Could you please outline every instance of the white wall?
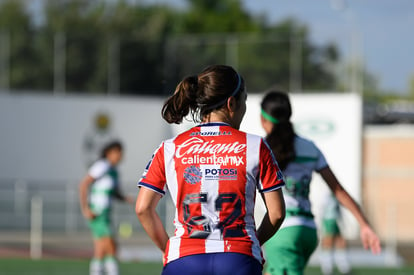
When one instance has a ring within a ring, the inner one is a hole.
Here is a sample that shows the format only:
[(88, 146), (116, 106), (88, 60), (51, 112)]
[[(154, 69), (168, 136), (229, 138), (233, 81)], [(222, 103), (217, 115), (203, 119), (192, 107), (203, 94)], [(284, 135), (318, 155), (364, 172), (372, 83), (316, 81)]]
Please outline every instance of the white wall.
[[(163, 98), (132, 97), (64, 96), (65, 97), (17, 95), (0, 95), (0, 179), (46, 180), (59, 181), (78, 181), (86, 172), (86, 157), (82, 147), (87, 136), (94, 132), (94, 118), (99, 111), (108, 114), (112, 125), (109, 135), (120, 138), (125, 143), (125, 158), (120, 167), (121, 176), (124, 182), (136, 182), (140, 177), (148, 160), (161, 141), (193, 125), (187, 122), (182, 125), (171, 127), (162, 120), (160, 113), (163, 102)], [(361, 98), (354, 94), (293, 94), (291, 98), (293, 107), (293, 115), (292, 119), (299, 134), (314, 141), (324, 153), (331, 167), (341, 182), (358, 202), (361, 198)], [(247, 112), (240, 130), (265, 136), (260, 124), (260, 101), (263, 95), (248, 95)], [(326, 186), (316, 174), (311, 189), (311, 197), (314, 204), (314, 212), (318, 214), (318, 204), (327, 192)], [(353, 238), (357, 237), (357, 228), (355, 220), (346, 212), (346, 236)]]
[(121, 139), (125, 146), (125, 157), (120, 166), (121, 177), (125, 181), (130, 181), (134, 182), (138, 180), (153, 152), (161, 140), (171, 135), (170, 129), (162, 119), (160, 113), (163, 100), (159, 98), (138, 97), (120, 98), (93, 96), (66, 96), (62, 97), (19, 95), (0, 95), (0, 133), (1, 137), (0, 148), (0, 179), (48, 180), (56, 181), (79, 180), (86, 171), (86, 157), (83, 147), (86, 138), (94, 132), (94, 119), (97, 113), (102, 112), (108, 114), (111, 122), (110, 136)]

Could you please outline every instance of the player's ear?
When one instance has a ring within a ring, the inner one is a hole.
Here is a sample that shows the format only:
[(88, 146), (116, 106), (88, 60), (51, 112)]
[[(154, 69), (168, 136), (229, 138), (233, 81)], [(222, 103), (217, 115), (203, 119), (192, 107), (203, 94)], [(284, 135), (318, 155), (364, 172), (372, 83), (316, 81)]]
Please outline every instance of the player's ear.
[(227, 99), (227, 109), (231, 112), (235, 112), (237, 108), (237, 101), (235, 97), (231, 96)]

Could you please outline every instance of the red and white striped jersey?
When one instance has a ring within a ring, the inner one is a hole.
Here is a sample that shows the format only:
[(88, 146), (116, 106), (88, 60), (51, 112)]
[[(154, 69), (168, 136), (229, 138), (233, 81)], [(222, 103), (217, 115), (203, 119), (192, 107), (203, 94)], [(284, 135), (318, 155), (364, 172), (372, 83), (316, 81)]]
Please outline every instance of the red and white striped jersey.
[(165, 255), (165, 264), (184, 256), (206, 253), (233, 252), (245, 254), (255, 257), (258, 261), (263, 262), (260, 245), (256, 235), (256, 229), (253, 215), (256, 191), (265, 192), (273, 191), (280, 188), (284, 185), (283, 176), (271, 151), (265, 142), (261, 137), (245, 133), (237, 130), (224, 123), (210, 123), (197, 126), (169, 140), (163, 142), (155, 152), (144, 173), (138, 186), (148, 188), (163, 195), (168, 188), (176, 208), (174, 223), (176, 229), (174, 235), (169, 240)]

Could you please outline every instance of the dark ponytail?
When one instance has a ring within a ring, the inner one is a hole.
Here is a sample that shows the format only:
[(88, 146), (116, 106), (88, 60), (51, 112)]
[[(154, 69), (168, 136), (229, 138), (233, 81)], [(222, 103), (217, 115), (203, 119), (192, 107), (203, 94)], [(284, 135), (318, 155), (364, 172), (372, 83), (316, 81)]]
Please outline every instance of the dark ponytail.
[(197, 99), (198, 81), (198, 76), (190, 76), (182, 80), (177, 86), (175, 91), (173, 95), (168, 98), (164, 105), (162, 109), (162, 117), (169, 123), (174, 123), (178, 124), (182, 122), (182, 119), (188, 115), (191, 110), (193, 117), (194, 117), (197, 106), (196, 97)]
[(223, 65), (212, 65), (203, 70), (199, 75), (187, 77), (180, 82), (177, 86), (174, 94), (167, 99), (162, 109), (162, 117), (169, 123), (181, 123), (184, 117), (191, 113), (192, 117), (195, 122), (199, 122), (204, 117), (208, 115), (213, 111), (220, 109), (226, 104), (228, 98), (232, 96), (238, 100), (242, 91), (244, 91), (244, 80), (232, 67)]
[(294, 141), (295, 135), (292, 123), (289, 121), (292, 113), (290, 101), (288, 96), (286, 93), (278, 91), (271, 91), (266, 94), (261, 103), (262, 113), (263, 117), (273, 123), (272, 131), (266, 136), (266, 140), (271, 148), (276, 158), (281, 169), (285, 169), (289, 163), (294, 160), (296, 153), (295, 155)]

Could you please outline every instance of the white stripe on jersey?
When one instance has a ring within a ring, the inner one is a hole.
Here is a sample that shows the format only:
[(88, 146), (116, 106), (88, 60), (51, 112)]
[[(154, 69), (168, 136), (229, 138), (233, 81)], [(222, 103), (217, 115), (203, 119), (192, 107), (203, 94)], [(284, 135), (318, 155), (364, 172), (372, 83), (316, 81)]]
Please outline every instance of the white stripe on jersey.
[[(220, 221), (220, 214), (218, 210), (216, 212), (215, 201), (219, 194), (219, 180), (215, 179), (211, 179), (207, 180), (203, 177), (201, 185), (201, 193), (205, 192), (209, 195), (207, 196), (208, 202), (201, 205), (202, 214), (210, 221), (210, 228), (212, 231), (209, 235), (206, 240), (205, 247), (206, 253), (211, 252), (224, 252), (224, 241), (217, 241), (221, 239), (221, 230), (215, 228)], [(206, 169), (218, 169), (221, 167), (218, 165), (200, 165), (203, 172)]]
[[(206, 253), (217, 253), (224, 252), (224, 241), (220, 241), (212, 239), (206, 239), (205, 244), (205, 249)], [(217, 238), (218, 233), (219, 234), (221, 234), (219, 230), (218, 232), (217, 230), (211, 235), (215, 234)]]
[[(216, 241), (221, 239), (221, 232), (219, 229), (215, 229), (216, 225), (220, 222), (219, 211), (215, 211), (215, 200), (219, 194), (219, 179), (206, 179), (203, 174), (201, 185), (201, 193), (208, 193), (207, 199), (208, 199), (207, 203), (201, 203), (201, 209), (202, 215), (206, 217), (210, 222), (210, 229), (213, 231), (209, 235), (206, 240), (205, 247), (206, 253), (213, 252), (224, 252), (224, 242)], [(211, 126), (209, 127), (201, 127), (200, 130), (201, 133), (206, 132), (220, 132), (220, 126)], [(205, 169), (220, 169), (221, 165), (215, 164), (213, 165), (200, 165), (200, 167), (204, 174)]]
[(177, 227), (176, 231), (175, 236), (169, 238), (169, 244), (168, 257), (167, 262), (170, 262), (179, 258), (180, 256), (180, 252), (181, 236), (184, 235), (185, 231), (183, 227), (181, 226), (182, 227)]
[[(257, 259), (262, 259), (262, 255), (260, 245), (256, 235), (255, 223), (253, 215), (255, 206), (256, 184), (258, 178), (261, 185), (260, 177), (258, 174), (258, 169), (259, 159), (261, 142), (261, 138), (257, 136), (246, 134), (247, 151), (246, 160), (246, 168), (247, 176), (246, 189), (245, 208), (247, 216), (245, 216), (246, 230), (247, 233), (250, 237), (253, 242), (252, 251), (253, 256)], [(259, 188), (263, 188), (262, 184)], [(253, 224), (253, 227), (248, 226)]]
[[(173, 201), (174, 205), (177, 205), (177, 198), (178, 186), (177, 177), (174, 158), (168, 158), (164, 157), (165, 166), (165, 170), (168, 187), (171, 197)], [(178, 213), (176, 208), (174, 221), (176, 228), (176, 233), (174, 237), (170, 238), (168, 256), (168, 262), (179, 258), (180, 247), (181, 239), (180, 237), (184, 234), (184, 229), (182, 225), (178, 220)], [(175, 145), (173, 140), (169, 140), (164, 143), (164, 156), (174, 155), (175, 150)]]
[(166, 156), (169, 156), (174, 155), (175, 151), (175, 145), (173, 141), (174, 140), (169, 140), (165, 142), (164, 143), (164, 154), (165, 176), (167, 180), (167, 185), (173, 201), (175, 206), (177, 203), (177, 194), (178, 190), (177, 188), (178, 186), (177, 177), (174, 158), (170, 158)]

